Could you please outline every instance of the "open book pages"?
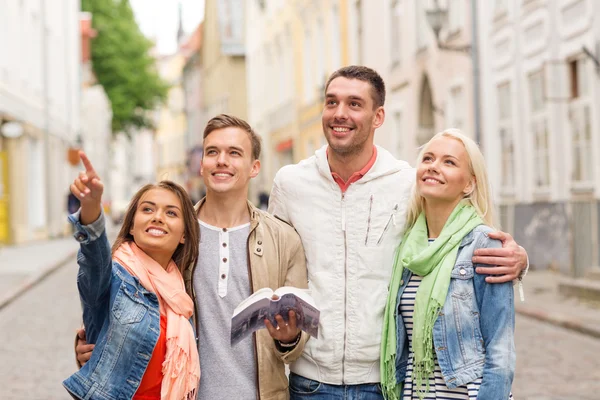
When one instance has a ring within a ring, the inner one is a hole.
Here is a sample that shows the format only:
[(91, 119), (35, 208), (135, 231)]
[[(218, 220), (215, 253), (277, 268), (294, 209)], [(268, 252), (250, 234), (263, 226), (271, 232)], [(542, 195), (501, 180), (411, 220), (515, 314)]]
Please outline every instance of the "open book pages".
[[(269, 288), (262, 288), (240, 303), (233, 312), (231, 330), (231, 345), (235, 344), (248, 335), (257, 330), (265, 328), (264, 320), (268, 319), (274, 326), (278, 325), (274, 319), (277, 314), (281, 315), (285, 322), (289, 321), (289, 311), (293, 310), (296, 314), (296, 321), (297, 327), (314, 337), (318, 337), (318, 329), (320, 312), (316, 306), (313, 299), (305, 290), (293, 287), (282, 287), (274, 291)], [(276, 300), (271, 300), (274, 294), (280, 297)]]

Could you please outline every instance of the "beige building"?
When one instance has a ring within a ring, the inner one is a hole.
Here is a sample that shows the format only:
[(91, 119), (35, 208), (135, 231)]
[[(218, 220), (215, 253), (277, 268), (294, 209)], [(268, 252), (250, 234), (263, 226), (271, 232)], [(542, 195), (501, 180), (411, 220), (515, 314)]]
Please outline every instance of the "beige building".
[(182, 84), (183, 68), (186, 60), (182, 54), (178, 53), (172, 55), (162, 56), (157, 61), (159, 74), (170, 86), (166, 101), (157, 112), (157, 117), (155, 137), (157, 157), (156, 174), (156, 180), (168, 179), (184, 186), (186, 170), (185, 164), (186, 160), (186, 129), (185, 98)]
[(21, 243), (61, 235), (66, 229), (66, 201), (70, 179), (67, 150), (74, 143), (80, 127), (79, 119), (80, 91), (80, 51), (79, 0), (56, 0), (50, 7), (48, 2), (3, 2), (0, 17), (0, 120), (0, 244)]
[(244, 11), (246, 4), (255, 2), (247, 2), (240, 0), (206, 0), (204, 21), (202, 25), (202, 43), (200, 51), (200, 60), (202, 75), (202, 87), (203, 117), (202, 126), (211, 118), (220, 113), (232, 114), (243, 119), (247, 119), (246, 76), (246, 67), (244, 37), (245, 17)]
[(600, 24), (600, 2), (588, 0), (533, 0), (520, 2), (504, 0), (482, 7), (480, 18), (482, 46), (484, 137), (486, 156), (494, 182), (503, 224), (528, 251), (531, 264), (535, 269), (556, 269), (566, 275), (582, 277), (593, 267), (600, 265), (600, 71), (598, 63), (600, 56)]
[(248, 2), (248, 21), (253, 21), (252, 26), (248, 26), (246, 34), (247, 54), (248, 110), (250, 122), (263, 137), (264, 144), (263, 171), (260, 183), (261, 190), (269, 192), (275, 172), (284, 165), (296, 162), (313, 154), (315, 150), (325, 144), (321, 123), (324, 85), (330, 73), (349, 62), (348, 38), (348, 0), (312, 0), (280, 1)]
[[(466, 52), (443, 50), (438, 47), (435, 35), (427, 20), (426, 11), (433, 9), (436, 2), (428, 0), (422, 1), (381, 0), (373, 2), (351, 0), (355, 18), (352, 31), (353, 62), (370, 66), (379, 72), (385, 80), (387, 92), (386, 107), (386, 121), (376, 134), (375, 141), (389, 150), (398, 157), (414, 164), (418, 146), (424, 143), (436, 132), (448, 127), (458, 128), (475, 138), (473, 107), (473, 71), (470, 54)], [(460, 47), (471, 43), (471, 12), (469, 0), (438, 2), (447, 9), (448, 17), (440, 32), (440, 42), (443, 46)]]

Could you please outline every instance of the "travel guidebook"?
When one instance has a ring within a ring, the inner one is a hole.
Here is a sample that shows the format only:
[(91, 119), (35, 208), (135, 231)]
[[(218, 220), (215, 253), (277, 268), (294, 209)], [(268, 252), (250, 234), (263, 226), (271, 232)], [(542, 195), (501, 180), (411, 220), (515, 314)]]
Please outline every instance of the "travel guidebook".
[[(259, 329), (266, 328), (263, 320), (268, 319), (276, 327), (275, 315), (279, 314), (287, 323), (289, 318), (288, 310), (295, 310), (297, 327), (316, 338), (318, 334), (318, 328), (320, 313), (311, 297), (305, 290), (293, 287), (285, 286), (274, 291), (269, 288), (262, 288), (240, 303), (235, 309), (232, 317), (231, 332), (231, 345), (235, 344), (251, 333)], [(271, 299), (274, 294), (278, 296), (277, 300)]]

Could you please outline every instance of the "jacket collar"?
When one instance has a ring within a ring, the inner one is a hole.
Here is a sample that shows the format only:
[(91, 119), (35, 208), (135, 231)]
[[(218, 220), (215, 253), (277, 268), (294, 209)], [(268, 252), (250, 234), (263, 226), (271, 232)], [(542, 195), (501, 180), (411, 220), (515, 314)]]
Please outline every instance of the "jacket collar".
[[(258, 209), (247, 199), (247, 204), (250, 215), (250, 225), (251, 223), (250, 232), (251, 232), (257, 227), (260, 221), (260, 213)], [(202, 198), (194, 207), (197, 216), (200, 209), (206, 201), (206, 197)]]
[[(366, 182), (383, 176), (392, 174), (404, 169), (411, 169), (410, 165), (406, 162), (401, 160), (397, 160), (393, 155), (380, 146), (376, 146), (377, 150), (377, 157), (375, 163), (370, 169), (358, 182)], [(315, 152), (317, 167), (320, 173), (327, 179), (334, 183), (331, 170), (327, 158), (327, 149), (328, 145), (325, 145)]]

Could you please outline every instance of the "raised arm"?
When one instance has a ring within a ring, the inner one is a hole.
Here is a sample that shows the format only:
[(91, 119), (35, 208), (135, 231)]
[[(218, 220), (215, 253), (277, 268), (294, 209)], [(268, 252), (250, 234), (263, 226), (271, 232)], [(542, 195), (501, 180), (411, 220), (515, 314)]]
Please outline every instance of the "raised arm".
[(72, 193), (80, 200), (81, 206), (80, 211), (68, 217), (76, 230), (74, 236), (80, 243), (80, 248), (77, 259), (79, 266), (77, 281), (80, 296), (83, 308), (83, 316), (87, 339), (89, 343), (94, 343), (107, 315), (107, 308), (103, 306), (108, 304), (112, 266), (110, 246), (107, 239), (104, 224), (104, 217), (102, 213), (101, 202), (103, 190), (103, 184), (85, 153), (79, 152), (85, 168), (74, 181), (70, 188)]

